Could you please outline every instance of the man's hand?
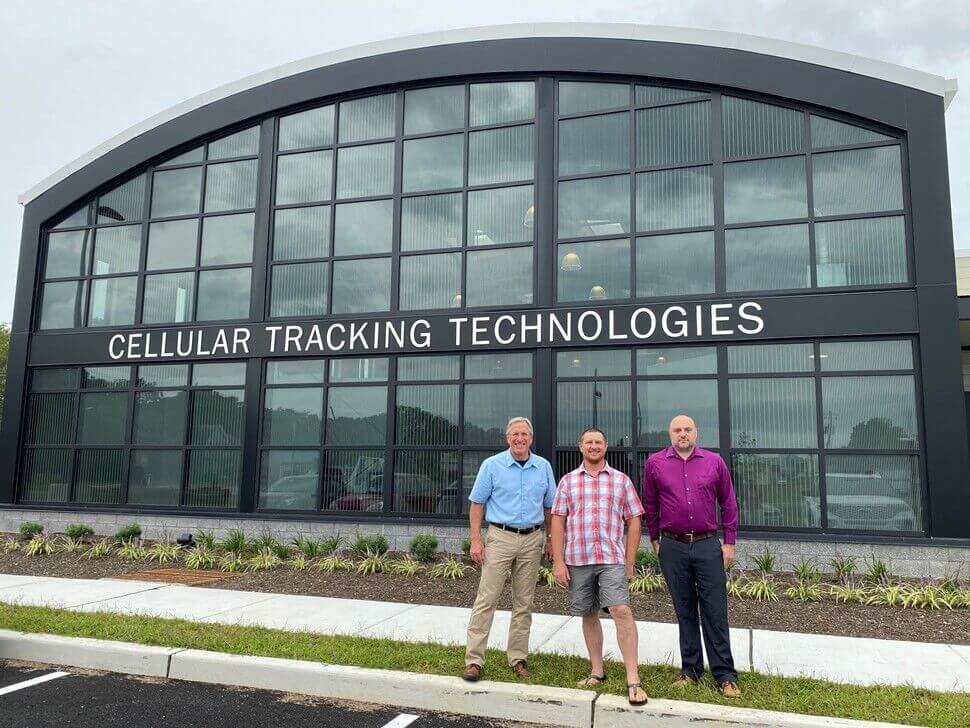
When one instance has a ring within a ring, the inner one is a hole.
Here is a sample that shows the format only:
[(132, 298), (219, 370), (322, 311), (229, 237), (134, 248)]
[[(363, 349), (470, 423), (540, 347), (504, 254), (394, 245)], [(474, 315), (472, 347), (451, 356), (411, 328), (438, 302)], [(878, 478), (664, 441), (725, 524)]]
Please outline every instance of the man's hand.
[(732, 544), (723, 544), (721, 549), (725, 571), (730, 569), (735, 560), (735, 546)]
[(570, 579), (567, 566), (563, 561), (554, 562), (553, 572), (556, 583), (561, 587), (567, 587), (569, 583)]
[(653, 552), (654, 550), (655, 555), (659, 557), (660, 541), (658, 540), (660, 539), (652, 541)]
[(635, 565), (628, 563), (625, 565), (626, 573), (628, 581), (633, 579), (635, 575)]
[(554, 561), (552, 544), (551, 535), (546, 539), (543, 551), (543, 555), (545, 559), (551, 562)]
[(478, 540), (479, 541), (472, 541), (470, 549), (470, 556), (474, 563), (481, 565), (484, 561), (484, 547), (482, 541)]

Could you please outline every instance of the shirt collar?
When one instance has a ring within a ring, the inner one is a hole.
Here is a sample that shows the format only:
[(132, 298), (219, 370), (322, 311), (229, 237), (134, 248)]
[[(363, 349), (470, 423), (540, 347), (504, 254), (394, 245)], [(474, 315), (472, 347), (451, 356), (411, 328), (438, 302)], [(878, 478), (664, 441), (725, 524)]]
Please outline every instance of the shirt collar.
[[(504, 453), (503, 462), (503, 466), (510, 467), (514, 464), (518, 464), (512, 455), (511, 449), (507, 449)], [(528, 459), (522, 467), (524, 468), (529, 467), (537, 467), (537, 465), (534, 453), (530, 450)]]
[[(665, 452), (665, 458), (676, 458), (681, 459), (674, 446), (669, 446)], [(687, 459), (687, 461), (695, 458), (704, 458), (703, 451), (700, 447), (695, 446), (694, 450)]]
[[(609, 464), (608, 461), (604, 461), (604, 467), (598, 473), (606, 473), (612, 477), (612, 476), (615, 471)], [(576, 470), (587, 475), (591, 477), (598, 477), (599, 474), (595, 475), (587, 471), (582, 463)]]

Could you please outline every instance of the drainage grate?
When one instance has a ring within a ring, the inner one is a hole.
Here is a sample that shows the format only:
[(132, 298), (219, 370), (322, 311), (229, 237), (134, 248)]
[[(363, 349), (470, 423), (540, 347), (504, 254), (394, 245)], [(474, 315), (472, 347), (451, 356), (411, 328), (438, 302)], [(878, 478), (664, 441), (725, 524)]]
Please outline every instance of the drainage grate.
[(241, 576), (239, 573), (211, 572), (186, 569), (173, 569), (160, 569), (131, 573), (110, 577), (114, 580), (128, 580), (171, 583), (187, 585), (197, 585), (217, 582)]

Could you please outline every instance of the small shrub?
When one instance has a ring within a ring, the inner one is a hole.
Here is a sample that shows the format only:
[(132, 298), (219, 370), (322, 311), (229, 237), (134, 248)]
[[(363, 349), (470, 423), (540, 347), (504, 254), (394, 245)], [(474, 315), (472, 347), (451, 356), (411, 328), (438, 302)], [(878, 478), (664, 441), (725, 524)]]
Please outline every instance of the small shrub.
[(219, 559), (219, 567), (223, 572), (232, 573), (238, 572), (244, 569), (246, 565), (245, 559), (239, 554), (235, 552), (225, 552)]
[(211, 531), (200, 530), (194, 539), (196, 543), (202, 545), (211, 550), (215, 550), (217, 547), (217, 543), (213, 532)]
[(775, 564), (775, 557), (768, 546), (766, 545), (763, 552), (761, 554), (751, 557), (753, 562), (758, 570), (764, 574), (768, 574), (773, 572)]
[(786, 589), (785, 593), (788, 598), (803, 603), (822, 601), (822, 591), (820, 586), (814, 581), (808, 581), (799, 579), (796, 584)]
[(331, 555), (339, 549), (344, 539), (339, 535), (323, 538), (319, 540), (320, 555)]
[(182, 549), (181, 545), (169, 542), (158, 542), (145, 551), (148, 561), (157, 562), (160, 564), (169, 563), (177, 561), (181, 553)]
[(741, 577), (730, 576), (726, 581), (727, 595), (743, 600), (745, 595), (745, 583)]
[(356, 570), (358, 574), (365, 575), (381, 573), (385, 570), (386, 560), (384, 554), (368, 551), (358, 565)]
[(41, 534), (45, 527), (40, 523), (29, 521), (25, 521), (20, 524), (19, 533), (22, 538), (28, 539)]
[(906, 590), (904, 586), (900, 584), (888, 584), (874, 588), (864, 602), (869, 605), (903, 606), (903, 602), (906, 595)]
[(119, 543), (122, 543), (117, 550), (117, 556), (122, 559), (128, 561), (135, 561), (143, 559), (147, 556), (147, 550), (130, 540), (126, 540)]
[(84, 554), (84, 557), (91, 559), (99, 559), (110, 555), (113, 549), (113, 545), (111, 541), (107, 539), (103, 539), (95, 544), (92, 544)]
[(869, 596), (865, 589), (856, 585), (854, 579), (850, 576), (841, 583), (830, 587), (830, 592), (837, 603), (864, 603)]
[(465, 576), (466, 570), (470, 568), (461, 561), (452, 557), (448, 557), (447, 559), (434, 565), (429, 572), (432, 578), (442, 578), (459, 579)]
[(254, 571), (271, 570), (279, 567), (283, 562), (281, 558), (271, 546), (264, 546), (257, 551), (253, 556), (246, 561), (246, 566), (249, 571)]
[(197, 545), (187, 550), (185, 555), (184, 562), (185, 567), (189, 569), (211, 569), (215, 564), (216, 558), (215, 554), (206, 547), (202, 545)]
[(888, 583), (892, 580), (892, 575), (887, 566), (882, 560), (877, 558), (872, 553), (868, 561), (869, 565), (865, 574), (865, 579), (868, 583), (876, 585), (883, 585)]
[(334, 555), (330, 555), (317, 562), (316, 567), (319, 571), (326, 573), (331, 573), (342, 570), (347, 571), (354, 569), (355, 565), (353, 561)]
[(461, 550), (465, 557), (470, 557), (471, 542), (471, 538), (463, 538), (461, 545)]
[(50, 538), (39, 533), (30, 538), (24, 547), (24, 554), (27, 556), (44, 556), (53, 554), (55, 551), (55, 542)]
[(270, 551), (281, 561), (285, 560), (289, 555), (289, 549), (286, 545), (281, 543), (268, 532), (254, 539), (251, 544), (252, 550), (257, 554), (266, 551)]
[(9, 537), (4, 540), (2, 545), (2, 549), (4, 553), (10, 553), (19, 550), (21, 545), (19, 541), (15, 539)]
[(959, 600), (953, 599), (951, 594), (930, 583), (925, 583), (914, 585), (904, 585), (903, 589), (902, 606), (906, 608), (922, 608), (936, 610), (945, 608), (952, 609), (958, 604)]
[(837, 579), (841, 581), (852, 578), (856, 572), (857, 564), (857, 559), (854, 557), (836, 557), (831, 562), (833, 572)]
[(243, 531), (239, 529), (233, 529), (228, 531), (223, 540), (218, 544), (218, 548), (222, 551), (228, 553), (233, 553), (241, 556), (249, 552), (251, 545)]
[(959, 592), (958, 599), (959, 604), (964, 608), (970, 609), (970, 588), (964, 588)]
[(543, 585), (547, 587), (553, 587), (557, 585), (553, 569), (542, 565), (539, 570), (537, 578), (537, 582), (539, 585)]
[(407, 557), (402, 559), (388, 559), (385, 563), (384, 570), (388, 573), (409, 576), (414, 576), (421, 570), (421, 566), (412, 558)]
[(69, 524), (65, 530), (65, 535), (71, 539), (80, 540), (91, 538), (95, 533), (93, 528), (84, 524)]
[(760, 578), (749, 581), (744, 587), (744, 595), (757, 601), (778, 601), (778, 592), (776, 584), (763, 572)]
[(310, 559), (301, 553), (300, 553), (293, 556), (286, 564), (295, 570), (302, 571), (307, 569), (311, 562)]
[(639, 569), (651, 569), (659, 573), (660, 571), (660, 565), (659, 558), (652, 548), (650, 549), (642, 549), (638, 550), (635, 560), (635, 566)]
[(816, 565), (814, 560), (807, 560), (803, 558), (797, 565), (793, 565), (793, 571), (798, 581), (808, 584), (816, 584), (821, 581), (821, 574)]
[(664, 581), (662, 576), (651, 569), (648, 569), (638, 572), (629, 583), (629, 588), (631, 593), (650, 593), (662, 589), (664, 585)]
[(63, 553), (77, 553), (82, 552), (86, 549), (87, 545), (84, 539), (80, 538), (73, 538), (67, 535), (63, 535), (56, 541), (56, 551)]
[(292, 542), (294, 546), (301, 555), (307, 559), (312, 559), (323, 554), (322, 542), (315, 540), (306, 538), (301, 535), (294, 538)]
[(126, 542), (130, 542), (141, 537), (143, 531), (138, 523), (133, 523), (123, 527), (116, 532), (114, 537), (116, 542), (119, 544), (123, 544)]
[(381, 555), (386, 554), (389, 549), (388, 540), (382, 535), (376, 533), (371, 535), (358, 535), (351, 545), (350, 549), (353, 554), (360, 558), (365, 558), (370, 553)]
[(412, 539), (409, 546), (410, 553), (418, 560), (424, 562), (430, 562), (434, 560), (438, 547), (438, 541), (436, 537), (430, 534), (419, 534)]

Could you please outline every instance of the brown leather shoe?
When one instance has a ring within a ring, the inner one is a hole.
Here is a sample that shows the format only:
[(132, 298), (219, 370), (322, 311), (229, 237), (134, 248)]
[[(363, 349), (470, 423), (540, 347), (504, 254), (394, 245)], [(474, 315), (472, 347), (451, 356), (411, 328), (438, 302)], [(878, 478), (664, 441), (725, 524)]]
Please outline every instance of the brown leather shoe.
[(465, 667), (461, 676), (463, 680), (470, 682), (476, 682), (480, 679), (482, 671), (482, 666), (475, 664), (470, 664)]
[(741, 692), (736, 682), (729, 681), (721, 684), (721, 693), (727, 698), (741, 698)]
[(511, 665), (511, 669), (519, 679), (527, 680), (531, 679), (532, 675), (525, 660), (519, 660)]
[(689, 676), (681, 674), (671, 685), (671, 687), (676, 688), (685, 688), (697, 685), (697, 680)]

